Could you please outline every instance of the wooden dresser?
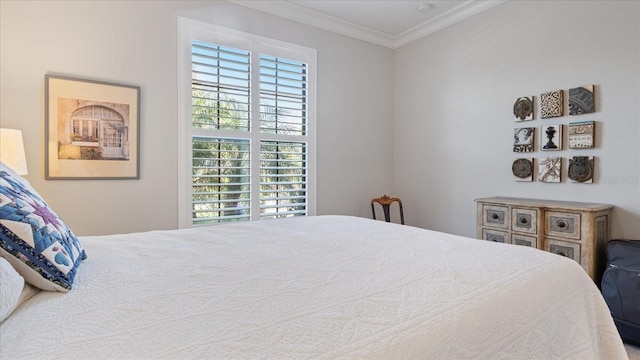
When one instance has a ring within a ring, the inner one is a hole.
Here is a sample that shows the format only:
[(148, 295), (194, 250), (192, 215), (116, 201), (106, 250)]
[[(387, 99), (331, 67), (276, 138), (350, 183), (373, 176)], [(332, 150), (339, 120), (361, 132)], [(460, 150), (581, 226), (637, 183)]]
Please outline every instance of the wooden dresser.
[(476, 198), (477, 214), (477, 238), (486, 240), (533, 247), (571, 258), (578, 262), (595, 282), (599, 285), (605, 265), (605, 243), (610, 240), (610, 230), (612, 205), (602, 204), (502, 197)]

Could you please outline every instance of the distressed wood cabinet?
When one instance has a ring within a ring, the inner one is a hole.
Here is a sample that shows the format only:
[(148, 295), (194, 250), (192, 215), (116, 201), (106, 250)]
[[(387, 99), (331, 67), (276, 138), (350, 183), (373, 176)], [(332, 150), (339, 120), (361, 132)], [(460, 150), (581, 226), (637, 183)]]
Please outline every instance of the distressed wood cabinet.
[(610, 230), (612, 205), (548, 200), (502, 197), (476, 198), (477, 216), (477, 238), (485, 240), (533, 247), (574, 259), (578, 262), (595, 282), (599, 284), (605, 264), (605, 245), (610, 239)]

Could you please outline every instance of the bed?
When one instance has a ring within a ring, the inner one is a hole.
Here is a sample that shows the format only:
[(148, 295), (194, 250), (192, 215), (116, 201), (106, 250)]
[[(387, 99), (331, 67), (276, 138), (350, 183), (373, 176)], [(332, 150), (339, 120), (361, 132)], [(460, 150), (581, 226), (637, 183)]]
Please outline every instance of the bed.
[(576, 262), (560, 256), (527, 247), (495, 243), (362, 218), (338, 215), (301, 217), (119, 235), (78, 237), (87, 259), (81, 259), (71, 287), (67, 292), (38, 290), (27, 284), (14, 311), (0, 325), (0, 359), (260, 359), (417, 359), (626, 359), (626, 353), (605, 303), (594, 283)]

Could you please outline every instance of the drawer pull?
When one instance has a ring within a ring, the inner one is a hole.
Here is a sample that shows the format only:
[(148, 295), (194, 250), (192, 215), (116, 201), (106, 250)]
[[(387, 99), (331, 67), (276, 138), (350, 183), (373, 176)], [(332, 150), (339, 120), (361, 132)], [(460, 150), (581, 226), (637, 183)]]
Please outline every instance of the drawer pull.
[(491, 216), (491, 218), (495, 220), (499, 219), (499, 215), (496, 213), (492, 213)]
[(530, 222), (529, 221), (526, 217), (520, 217), (518, 220), (520, 224), (525, 225), (526, 225)]
[(564, 257), (567, 257), (567, 253), (565, 251), (561, 250), (557, 250), (555, 253), (555, 254), (560, 255)]
[(565, 221), (561, 220), (557, 220), (556, 222), (556, 226), (559, 228), (563, 229), (567, 227), (567, 223)]

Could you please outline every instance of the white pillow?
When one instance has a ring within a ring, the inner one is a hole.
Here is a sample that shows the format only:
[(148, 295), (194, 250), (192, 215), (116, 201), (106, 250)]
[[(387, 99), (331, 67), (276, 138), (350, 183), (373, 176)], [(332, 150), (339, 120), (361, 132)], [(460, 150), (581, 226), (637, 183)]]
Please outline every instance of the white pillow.
[(0, 257), (0, 323), (6, 319), (20, 303), (20, 299), (25, 283), (24, 279), (11, 265), (6, 259)]

